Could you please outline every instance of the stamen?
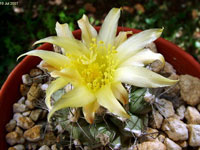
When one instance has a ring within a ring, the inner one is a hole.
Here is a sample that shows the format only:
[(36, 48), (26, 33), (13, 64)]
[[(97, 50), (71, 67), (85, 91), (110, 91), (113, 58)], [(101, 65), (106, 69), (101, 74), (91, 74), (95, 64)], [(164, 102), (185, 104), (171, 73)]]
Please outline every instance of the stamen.
[(80, 56), (79, 57), (66, 54), (71, 61), (71, 63), (72, 67), (77, 69), (80, 74), (82, 78), (83, 84), (84, 84), (90, 89), (93, 91), (96, 91), (107, 84), (111, 83), (112, 82), (114, 73), (116, 69), (117, 63), (117, 61), (114, 56), (115, 56), (117, 52), (114, 46), (110, 45), (105, 45), (103, 41), (99, 41), (97, 44), (97, 39), (93, 38), (89, 48), (90, 52), (89, 54)]

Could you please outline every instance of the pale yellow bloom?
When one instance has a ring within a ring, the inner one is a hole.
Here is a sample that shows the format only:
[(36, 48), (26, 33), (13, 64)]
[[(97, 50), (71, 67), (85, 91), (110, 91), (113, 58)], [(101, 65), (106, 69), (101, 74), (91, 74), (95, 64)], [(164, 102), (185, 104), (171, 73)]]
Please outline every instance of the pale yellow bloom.
[[(161, 54), (155, 53), (144, 47), (158, 38), (162, 34), (162, 29), (150, 29), (133, 35), (127, 39), (127, 35), (131, 32), (121, 32), (116, 36), (118, 21), (120, 14), (120, 9), (113, 8), (106, 17), (104, 22), (98, 34), (89, 22), (87, 16), (84, 15), (78, 22), (78, 24), (82, 32), (82, 41), (75, 39), (69, 29), (67, 24), (61, 24), (57, 23), (56, 26), (57, 36), (48, 37), (44, 39), (38, 40), (35, 44), (47, 42), (54, 44), (62, 48), (64, 55), (52, 52), (41, 50), (33, 50), (22, 55), (22, 56), (27, 55), (37, 56), (43, 59), (45, 63), (43, 66), (51, 72), (51, 76), (57, 78), (49, 86), (46, 93), (46, 104), (49, 110), (48, 120), (55, 111), (68, 107), (82, 107), (85, 118), (89, 123), (93, 123), (95, 113), (100, 105), (106, 108), (111, 112), (122, 117), (129, 118), (129, 116), (124, 109), (121, 104), (128, 104), (128, 94), (122, 83), (130, 84), (139, 87), (151, 87), (149, 88), (169, 86), (174, 84), (178, 81), (168, 79), (145, 68), (146, 65), (156, 60), (160, 60), (164, 64), (164, 59)], [(74, 86), (73, 90), (64, 95), (57, 101), (52, 106), (50, 102), (50, 98), (53, 93), (59, 89), (65, 87), (69, 82)]]

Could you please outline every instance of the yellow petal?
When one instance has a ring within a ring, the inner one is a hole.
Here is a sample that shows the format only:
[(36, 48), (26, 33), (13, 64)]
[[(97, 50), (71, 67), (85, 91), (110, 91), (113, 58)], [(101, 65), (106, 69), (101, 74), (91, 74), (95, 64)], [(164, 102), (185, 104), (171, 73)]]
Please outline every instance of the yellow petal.
[(120, 62), (125, 60), (137, 53), (140, 49), (142, 49), (148, 44), (152, 42), (158, 38), (162, 33), (163, 29), (151, 29), (135, 34), (127, 39), (125, 42), (120, 45), (117, 49), (118, 53), (117, 54), (118, 58), (120, 61)]
[(50, 65), (43, 60), (44, 61), (41, 61), (39, 65), (40, 67), (48, 70), (48, 72), (51, 72), (57, 70), (58, 70), (59, 72), (60, 68), (55, 68), (54, 66)]
[(66, 37), (74, 39), (74, 37), (70, 29), (69, 28), (68, 24), (67, 23), (63, 24), (61, 24), (58, 22), (56, 22), (56, 26), (55, 31), (56, 29), (57, 36), (64, 37)]
[(115, 97), (119, 100), (120, 100), (121, 103), (125, 105), (126, 104), (128, 103), (128, 93), (126, 89), (124, 87), (120, 82), (115, 82), (117, 83), (114, 83), (111, 85), (112, 91)]
[(80, 28), (82, 33), (81, 34), (83, 42), (84, 43), (88, 46), (86, 47), (90, 47), (90, 44), (95, 37), (95, 40), (97, 36), (97, 32), (91, 24), (90, 24), (88, 19), (86, 15), (82, 15), (84, 16), (78, 21), (79, 28)]
[(107, 85), (103, 87), (96, 93), (97, 100), (100, 105), (108, 109), (110, 112), (115, 114), (121, 117), (128, 118), (129, 118), (129, 116), (121, 105), (115, 97), (112, 92), (111, 89), (110, 85)]
[(123, 42), (127, 40), (127, 35), (132, 34), (132, 31), (123, 31), (119, 32), (119, 33), (115, 39), (114, 44), (115, 47), (117, 47), (123, 43)]
[(96, 98), (92, 92), (87, 89), (87, 88), (83, 86), (78, 86), (80, 87), (76, 87), (71, 91), (61, 97), (61, 99), (60, 99), (54, 103), (53, 107), (50, 111), (48, 115), (48, 121), (49, 121), (51, 117), (54, 113), (55, 112), (58, 110), (69, 107), (75, 107), (75, 108), (79, 107), (83, 107), (91, 103), (96, 100)]
[(51, 106), (50, 99), (51, 95), (56, 91), (62, 88), (69, 83), (68, 82), (66, 79), (62, 78), (57, 78), (56, 80), (52, 81), (50, 85), (48, 87), (46, 91), (46, 97), (45, 102), (49, 110), (50, 108), (51, 110)]
[(109, 45), (113, 45), (117, 30), (118, 22), (120, 15), (120, 9), (118, 8), (113, 8), (113, 10), (112, 8), (106, 17), (103, 24), (102, 24), (101, 28), (99, 32), (98, 39), (99, 41), (103, 41), (106, 45), (111, 44)]
[(134, 66), (125, 66), (127, 67), (122, 67), (117, 69), (116, 72), (115, 77), (115, 81), (121, 81), (119, 82), (130, 84), (139, 87), (147, 87), (151, 88), (162, 87), (174, 85), (179, 80), (171, 80), (162, 76), (147, 69), (142, 67)]
[(56, 77), (54, 78), (59, 77), (65, 78), (65, 79), (70, 81), (70, 83), (74, 83), (74, 84), (78, 82), (80, 82), (81, 78), (79, 73), (77, 72), (78, 71), (70, 68), (65, 68), (60, 71), (58, 71), (56, 70), (50, 73), (52, 77)]
[(148, 49), (145, 49), (137, 53), (131, 57), (129, 58), (120, 65), (120, 67), (129, 65), (138, 66), (143, 66), (151, 63), (156, 60), (160, 60), (161, 61), (163, 66), (164, 66), (165, 62), (164, 58), (161, 54), (152, 52), (152, 51)]
[(45, 42), (53, 44), (58, 46), (64, 49), (65, 51), (65, 53), (69, 53), (75, 55), (75, 56), (79, 55), (78, 56), (84, 53), (88, 52), (88, 50), (81, 41), (75, 39), (64, 37), (50, 36), (52, 37), (48, 37), (40, 40), (34, 43), (34, 45), (37, 44), (41, 43), (45, 43)]
[(94, 122), (95, 113), (99, 107), (99, 105), (97, 101), (95, 101), (83, 107), (83, 113), (87, 122), (91, 124)]
[(37, 56), (44, 60), (47, 63), (57, 69), (59, 69), (63, 67), (66, 67), (69, 63), (69, 59), (65, 56), (58, 53), (53, 52), (49, 51), (41, 50), (32, 50), (32, 51), (25, 53), (21, 55), (16, 59), (20, 59), (19, 58), (26, 55)]

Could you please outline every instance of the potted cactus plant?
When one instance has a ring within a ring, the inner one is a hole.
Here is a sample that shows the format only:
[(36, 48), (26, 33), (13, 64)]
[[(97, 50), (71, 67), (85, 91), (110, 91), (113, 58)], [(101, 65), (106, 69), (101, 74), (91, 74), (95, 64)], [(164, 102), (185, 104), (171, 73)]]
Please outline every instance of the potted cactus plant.
[[(0, 131), (5, 134), (4, 127), (6, 122), (8, 122), (7, 116), (3, 116), (3, 111), (11, 112), (10, 108), (6, 110), (4, 106), (11, 107), (14, 102), (19, 96), (18, 92), (21, 75), (26, 73), (33, 67), (37, 65), (40, 61), (36, 56), (42, 59), (41, 67), (46, 70), (52, 79), (46, 90), (45, 101), (45, 105), (48, 111), (47, 121), (54, 126), (59, 124), (66, 132), (70, 134), (70, 138), (77, 141), (80, 145), (94, 149), (105, 146), (115, 149), (133, 144), (135, 139), (142, 134), (142, 132), (148, 125), (149, 116), (147, 115), (151, 109), (152, 103), (146, 100), (146, 98), (152, 98), (154, 88), (166, 87), (175, 85), (179, 80), (172, 80), (152, 71), (149, 65), (158, 59), (162, 68), (165, 64), (165, 59), (175, 67), (178, 73), (185, 74), (189, 74), (200, 77), (200, 66), (193, 58), (174, 45), (162, 39), (158, 39), (164, 30), (162, 29), (151, 29), (140, 32), (137, 30), (117, 27), (117, 23), (120, 16), (120, 9), (113, 8), (106, 17), (104, 22), (101, 28), (95, 28), (90, 25), (87, 16), (84, 16), (77, 22), (81, 30), (76, 31), (72, 33), (69, 29), (67, 24), (56, 24), (56, 28), (57, 36), (48, 37), (40, 40), (34, 44), (47, 43), (52, 43), (43, 45), (37, 50), (33, 50), (18, 57), (28, 55), (12, 73), (1, 90), (0, 104), (2, 120)], [(160, 53), (156, 53), (145, 47), (156, 40), (156, 45)], [(1, 136), (1, 148), (5, 149), (6, 145), (4, 141), (4, 137)], [(16, 94), (14, 98), (7, 92), (15, 87), (14, 94)], [(45, 50), (53, 50), (52, 44), (58, 49), (60, 53)], [(72, 148), (71, 145), (63, 148)], [(12, 118), (10, 112), (8, 118)], [(70, 143), (62, 141), (66, 145)], [(70, 89), (65, 88), (70, 85)], [(76, 38), (82, 38), (78, 41)], [(19, 70), (23, 71), (18, 74)], [(79, 144), (74, 144), (75, 147)]]

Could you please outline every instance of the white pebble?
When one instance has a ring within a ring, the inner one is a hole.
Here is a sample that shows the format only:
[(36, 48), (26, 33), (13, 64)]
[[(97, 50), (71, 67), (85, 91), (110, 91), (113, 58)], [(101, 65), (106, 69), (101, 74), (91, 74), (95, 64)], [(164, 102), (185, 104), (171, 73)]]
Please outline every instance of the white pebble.
[(45, 91), (47, 90), (48, 86), (48, 84), (42, 84), (41, 87), (42, 90)]
[(52, 150), (46, 145), (44, 145), (37, 150)]

